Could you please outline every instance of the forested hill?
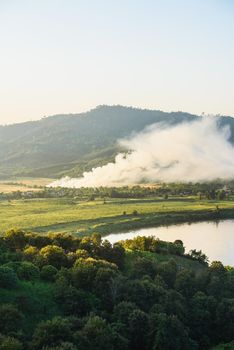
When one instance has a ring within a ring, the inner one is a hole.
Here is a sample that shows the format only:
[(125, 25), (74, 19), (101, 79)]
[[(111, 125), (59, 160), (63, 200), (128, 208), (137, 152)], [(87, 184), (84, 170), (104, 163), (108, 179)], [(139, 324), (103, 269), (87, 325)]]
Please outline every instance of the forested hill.
[[(118, 106), (100, 106), (88, 112), (79, 114), (57, 115), (45, 118), (38, 121), (24, 123), (5, 126), (0, 126), (0, 177), (8, 176), (13, 174), (20, 175), (58, 177), (65, 174), (78, 175), (94, 166), (96, 166), (112, 160), (118, 150), (116, 142), (119, 138), (126, 137), (132, 133), (144, 129), (146, 126), (156, 122), (177, 123), (188, 120), (192, 120), (199, 117), (187, 113), (177, 112), (167, 113), (155, 110), (147, 110)], [(231, 141), (234, 142), (234, 119), (230, 117), (221, 117), (221, 122), (230, 125), (232, 133)]]

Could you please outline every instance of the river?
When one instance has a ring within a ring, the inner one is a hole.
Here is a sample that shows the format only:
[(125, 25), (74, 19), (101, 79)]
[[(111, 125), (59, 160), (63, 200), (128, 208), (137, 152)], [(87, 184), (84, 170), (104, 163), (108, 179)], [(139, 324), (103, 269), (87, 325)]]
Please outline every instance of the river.
[(162, 240), (169, 241), (174, 241), (178, 239), (182, 240), (187, 252), (192, 249), (202, 250), (209, 258), (209, 262), (216, 260), (222, 261), (223, 265), (229, 265), (234, 266), (234, 220), (224, 220), (226, 221), (214, 222), (202, 222), (189, 224), (173, 225), (166, 227), (161, 227), (141, 229), (122, 233), (111, 234), (105, 237), (107, 239), (112, 243), (114, 243), (121, 240), (130, 239), (137, 236), (154, 236)]

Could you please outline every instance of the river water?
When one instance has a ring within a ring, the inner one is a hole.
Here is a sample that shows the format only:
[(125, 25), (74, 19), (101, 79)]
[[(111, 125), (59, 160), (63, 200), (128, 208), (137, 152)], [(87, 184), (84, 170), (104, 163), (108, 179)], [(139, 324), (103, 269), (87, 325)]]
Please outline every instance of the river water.
[(130, 239), (137, 236), (154, 236), (162, 240), (169, 241), (174, 241), (178, 239), (182, 240), (187, 252), (192, 249), (202, 250), (209, 258), (209, 262), (216, 260), (222, 261), (223, 265), (229, 265), (234, 266), (234, 220), (224, 220), (226, 221), (214, 222), (202, 222), (189, 224), (173, 225), (166, 227), (161, 227), (141, 229), (124, 233), (111, 234), (105, 237), (107, 239), (112, 243), (114, 243), (121, 240)]

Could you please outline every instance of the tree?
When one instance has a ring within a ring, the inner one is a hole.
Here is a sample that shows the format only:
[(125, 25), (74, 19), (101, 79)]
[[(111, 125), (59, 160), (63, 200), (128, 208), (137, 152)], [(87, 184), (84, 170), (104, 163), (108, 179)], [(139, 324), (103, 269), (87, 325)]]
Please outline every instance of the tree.
[(170, 259), (169, 261), (161, 263), (158, 268), (158, 273), (163, 279), (166, 284), (170, 287), (172, 287), (174, 284), (176, 278), (177, 272), (177, 265), (174, 259)]
[(80, 258), (81, 259), (77, 259), (72, 271), (72, 276), (73, 284), (78, 288), (82, 288), (92, 290), (93, 287), (95, 282), (95, 278), (99, 268), (108, 268), (114, 271), (118, 270), (117, 269), (117, 266), (104, 260), (99, 260), (91, 258), (86, 259)]
[(183, 270), (181, 270), (177, 275), (175, 283), (175, 289), (187, 298), (191, 297), (195, 291), (195, 279), (194, 274), (192, 271), (185, 269)]
[(19, 330), (23, 316), (15, 306), (11, 304), (1, 304), (0, 307), (0, 326), (1, 332), (2, 332), (6, 334), (11, 333), (9, 332), (20, 331)]
[(218, 304), (216, 310), (216, 324), (218, 331), (216, 335), (216, 339), (218, 342), (225, 341), (227, 342), (233, 340), (233, 336), (234, 316), (234, 299), (223, 298)]
[(42, 279), (48, 282), (53, 282), (55, 281), (55, 277), (58, 271), (54, 266), (50, 265), (47, 265), (43, 266), (41, 270), (40, 275)]
[(212, 297), (208, 296), (204, 293), (198, 291), (192, 298), (190, 302), (189, 323), (190, 332), (191, 336), (195, 339), (199, 339), (200, 346), (205, 349), (210, 347), (210, 340), (212, 336), (212, 329), (214, 329), (214, 315), (216, 311), (215, 308), (216, 308), (215, 301)]
[(87, 313), (96, 308), (98, 308), (99, 304), (99, 300), (92, 294), (76, 288), (72, 286), (65, 286), (67, 287), (58, 288), (56, 292), (56, 301), (61, 304), (63, 312), (67, 315), (71, 315), (81, 317), (85, 316)]
[(154, 327), (155, 337), (153, 343), (153, 349), (156, 350), (182, 350), (180, 349), (187, 350), (198, 349), (197, 344), (189, 338), (188, 331), (185, 326), (185, 325), (180, 322), (176, 316), (172, 315), (173, 316), (168, 316), (164, 314), (159, 314), (156, 319), (155, 329)]
[(62, 342), (60, 343), (58, 344), (60, 345), (52, 346), (46, 346), (41, 349), (43, 350), (77, 350), (77, 348), (73, 343), (69, 342)]
[(102, 301), (102, 306), (107, 309), (111, 310), (114, 300), (112, 293), (112, 287), (114, 280), (117, 276), (117, 275), (116, 271), (110, 268), (99, 268), (97, 271), (94, 282), (94, 289), (95, 293)]
[(0, 288), (15, 288), (18, 284), (18, 279), (16, 274), (12, 268), (5, 266), (0, 266)]
[(32, 342), (32, 348), (36, 350), (40, 350), (47, 346), (56, 346), (60, 344), (61, 342), (66, 341), (71, 341), (72, 339), (71, 325), (68, 319), (60, 317), (55, 317), (51, 320), (45, 321), (40, 323), (37, 327), (33, 335)]
[(224, 200), (226, 196), (226, 192), (224, 190), (220, 190), (216, 192), (218, 193), (216, 195), (218, 200)]
[(39, 278), (40, 274), (39, 268), (30, 262), (22, 262), (19, 267), (17, 271), (18, 276), (21, 280), (22, 279), (30, 281), (35, 280)]
[(13, 337), (9, 336), (5, 336), (0, 334), (0, 350), (23, 350), (23, 346), (21, 342), (17, 339)]
[(75, 335), (76, 343), (78, 350), (110, 350), (121, 349), (122, 341), (121, 337), (117, 337), (110, 326), (105, 320), (98, 316), (90, 316), (81, 331), (78, 331)]
[(33, 246), (29, 245), (31, 246), (27, 246), (24, 250), (23, 253), (26, 260), (33, 262), (38, 254), (39, 251), (37, 247)]
[(24, 248), (24, 247), (27, 243), (27, 239), (25, 234), (24, 231), (16, 229), (12, 229), (8, 231), (7, 231), (4, 238), (7, 244), (11, 249), (16, 250)]
[(85, 258), (85, 259), (90, 257), (88, 252), (86, 251), (88, 250), (82, 249), (77, 249), (75, 255), (76, 253), (76, 257), (77, 259), (81, 258)]
[(130, 339), (130, 345), (131, 349), (136, 350), (142, 350), (147, 349), (147, 341), (149, 329), (149, 319), (148, 315), (144, 312), (138, 309), (134, 309), (130, 314), (128, 318), (129, 331)]
[(57, 268), (62, 268), (60, 267), (65, 266), (67, 261), (65, 252), (64, 252), (63, 248), (60, 247), (55, 245), (48, 245), (46, 246), (40, 250), (40, 254), (44, 259), (46, 263), (52, 265)]
[(155, 265), (150, 258), (143, 257), (139, 257), (134, 261), (132, 270), (132, 274), (135, 278), (139, 277), (138, 278), (144, 277), (142, 276), (147, 275), (153, 278), (155, 275), (156, 271), (156, 267)]
[(194, 260), (198, 260), (198, 261), (207, 265), (208, 261), (208, 257), (204, 254), (203, 254), (201, 250), (197, 251), (196, 249), (192, 249), (194, 250), (190, 250), (189, 254)]
[(124, 324), (126, 327), (128, 324), (129, 316), (134, 310), (138, 309), (136, 305), (134, 303), (130, 302), (122, 301), (114, 307), (113, 315), (113, 319), (115, 322), (119, 322)]

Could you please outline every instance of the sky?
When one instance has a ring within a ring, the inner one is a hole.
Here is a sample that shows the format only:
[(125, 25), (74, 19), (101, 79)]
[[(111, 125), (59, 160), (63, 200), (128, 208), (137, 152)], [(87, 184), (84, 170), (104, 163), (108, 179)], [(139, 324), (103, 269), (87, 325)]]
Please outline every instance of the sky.
[(48, 115), (83, 112), (102, 104), (116, 104), (169, 111), (186, 111), (198, 114), (204, 113), (211, 114), (234, 115), (234, 0), (228, 0), (39, 0), (0, 0), (0, 125), (30, 120), (35, 120)]

